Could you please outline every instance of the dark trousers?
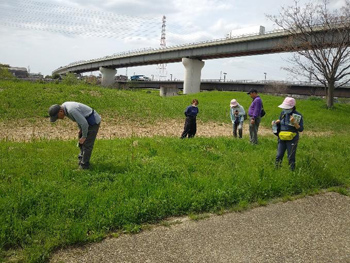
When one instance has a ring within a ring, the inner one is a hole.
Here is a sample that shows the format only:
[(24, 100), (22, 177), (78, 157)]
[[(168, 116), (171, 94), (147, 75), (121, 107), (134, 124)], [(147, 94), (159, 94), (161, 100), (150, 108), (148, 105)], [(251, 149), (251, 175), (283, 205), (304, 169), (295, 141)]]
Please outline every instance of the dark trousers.
[(83, 144), (79, 144), (80, 152), (78, 156), (79, 161), (79, 165), (83, 168), (89, 168), (90, 164), (90, 160), (94, 144), (100, 125), (101, 124), (98, 124), (94, 125), (89, 125), (87, 138)]
[(196, 117), (186, 117), (184, 128), (184, 130), (181, 136), (181, 139), (186, 138), (188, 135), (188, 138), (193, 138), (195, 136), (197, 128), (196, 125)]
[(280, 167), (286, 150), (287, 150), (287, 155), (290, 168), (293, 171), (295, 169), (295, 165), (296, 153), (299, 137), (298, 139), (298, 136), (293, 139), (294, 140), (286, 141), (285, 141), (278, 139), (278, 144), (276, 160), (275, 164), (278, 169)]
[(233, 135), (236, 139), (237, 135), (237, 131), (238, 129), (239, 136), (239, 138), (242, 138), (242, 131), (243, 125), (240, 126), (240, 128), (239, 130), (238, 128), (240, 124), (240, 122), (236, 123), (238, 122), (234, 122), (233, 125)]

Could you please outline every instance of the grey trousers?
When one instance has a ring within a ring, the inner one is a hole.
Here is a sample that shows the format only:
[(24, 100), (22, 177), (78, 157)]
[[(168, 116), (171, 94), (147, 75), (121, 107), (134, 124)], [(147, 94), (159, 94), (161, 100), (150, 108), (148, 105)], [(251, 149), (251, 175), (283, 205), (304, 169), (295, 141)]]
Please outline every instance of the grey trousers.
[[(258, 117), (256, 118), (255, 119), (255, 123), (253, 124), (249, 123), (250, 140), (250, 142), (253, 144), (258, 144), (258, 131), (261, 119), (262, 118)], [(252, 118), (250, 116), (250, 122)]]
[(97, 124), (92, 126), (90, 125), (88, 129), (88, 134), (86, 139), (84, 143), (83, 144), (79, 144), (80, 152), (78, 156), (79, 161), (79, 165), (83, 168), (89, 168), (90, 164), (90, 160), (94, 144), (100, 125), (101, 124)]
[(290, 168), (293, 171), (295, 168), (296, 154), (296, 152), (299, 138), (297, 135), (296, 137), (289, 141), (285, 141), (278, 139), (278, 145), (276, 159), (275, 165), (276, 163), (276, 168), (278, 168), (280, 167), (286, 150), (287, 150), (287, 155)]

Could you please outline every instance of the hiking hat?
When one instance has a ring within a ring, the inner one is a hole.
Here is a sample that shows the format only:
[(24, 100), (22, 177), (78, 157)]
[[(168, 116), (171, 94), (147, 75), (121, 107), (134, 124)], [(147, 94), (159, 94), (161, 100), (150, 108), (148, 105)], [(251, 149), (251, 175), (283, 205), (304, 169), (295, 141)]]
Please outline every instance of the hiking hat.
[(281, 105), (277, 106), (280, 108), (285, 109), (292, 109), (296, 104), (296, 102), (294, 98), (290, 97), (286, 97)]
[(49, 109), (48, 112), (50, 116), (50, 120), (51, 122), (55, 122), (58, 118), (58, 114), (61, 108), (61, 106), (57, 104), (54, 104), (56, 105), (52, 105)]
[(239, 104), (236, 99), (232, 99), (230, 103), (230, 107), (235, 107), (239, 105)]

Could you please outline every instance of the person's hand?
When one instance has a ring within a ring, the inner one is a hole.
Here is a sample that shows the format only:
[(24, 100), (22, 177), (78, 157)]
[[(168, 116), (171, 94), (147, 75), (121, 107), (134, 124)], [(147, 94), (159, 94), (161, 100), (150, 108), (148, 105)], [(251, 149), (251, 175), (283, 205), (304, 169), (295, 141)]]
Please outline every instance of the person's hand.
[(276, 124), (279, 124), (280, 122), (279, 118), (278, 120), (275, 121)]
[(290, 123), (294, 125), (295, 124), (295, 120), (293, 116), (290, 116)]
[(81, 137), (79, 140), (79, 144), (84, 144), (84, 143), (86, 139), (87, 138)]
[(255, 119), (251, 119), (251, 124), (255, 124)]
[(82, 131), (80, 129), (78, 132), (78, 138), (80, 139), (82, 136)]

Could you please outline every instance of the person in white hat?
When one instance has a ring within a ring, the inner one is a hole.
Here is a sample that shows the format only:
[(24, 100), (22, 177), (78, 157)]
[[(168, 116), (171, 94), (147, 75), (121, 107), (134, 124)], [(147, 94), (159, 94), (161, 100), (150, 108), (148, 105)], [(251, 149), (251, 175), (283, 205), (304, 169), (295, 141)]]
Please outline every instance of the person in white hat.
[(303, 118), (302, 114), (296, 111), (296, 102), (294, 98), (290, 97), (286, 97), (281, 105), (277, 106), (282, 109), (282, 111), (278, 120), (272, 122), (272, 125), (277, 125), (278, 129), (278, 145), (276, 159), (275, 163), (277, 168), (280, 167), (286, 150), (287, 150), (288, 160), (290, 168), (293, 171), (295, 168), (296, 153), (297, 147), (299, 140), (299, 132), (304, 131)]
[(243, 122), (245, 118), (245, 113), (246, 115), (244, 108), (238, 103), (236, 99), (232, 99), (230, 103), (230, 115), (233, 126), (233, 135), (236, 139), (237, 137), (237, 131), (238, 129), (239, 137), (240, 138), (242, 138), (243, 130)]

